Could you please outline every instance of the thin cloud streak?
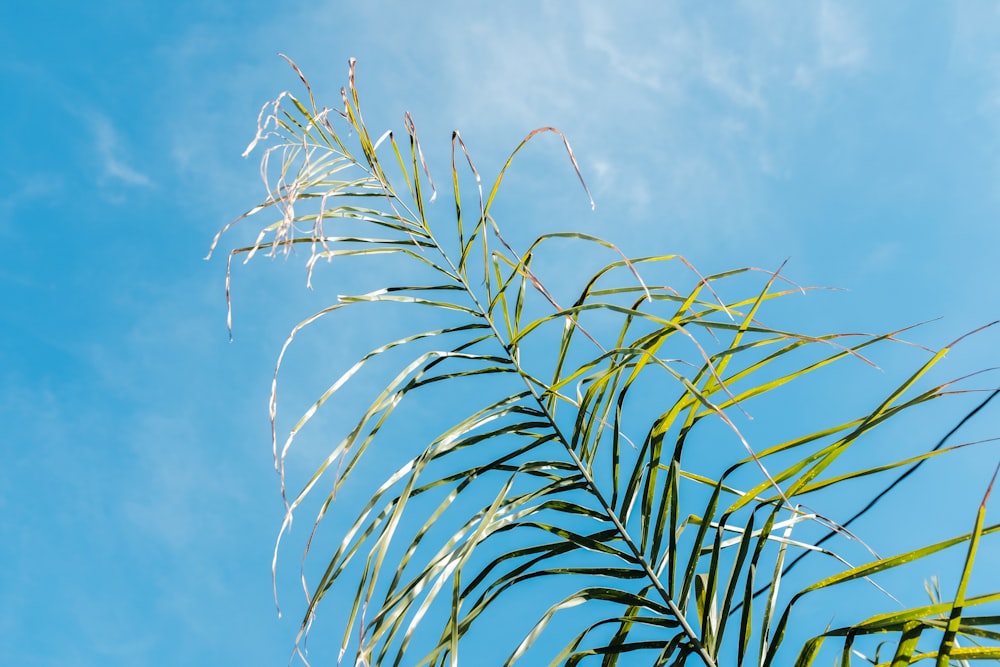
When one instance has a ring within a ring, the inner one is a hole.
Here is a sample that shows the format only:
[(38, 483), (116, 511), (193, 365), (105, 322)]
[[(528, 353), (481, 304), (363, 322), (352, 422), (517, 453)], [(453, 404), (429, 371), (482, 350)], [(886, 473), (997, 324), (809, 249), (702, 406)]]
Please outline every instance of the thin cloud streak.
[(123, 156), (122, 142), (119, 134), (108, 117), (96, 112), (90, 112), (87, 119), (93, 136), (96, 155), (99, 160), (100, 169), (105, 177), (131, 186), (144, 187), (151, 187), (153, 183), (150, 177), (128, 164)]
[(818, 33), (820, 48), (820, 61), (827, 69), (856, 69), (864, 65), (867, 59), (867, 49), (865, 37), (858, 20), (845, 6), (825, 1), (820, 4), (818, 19)]

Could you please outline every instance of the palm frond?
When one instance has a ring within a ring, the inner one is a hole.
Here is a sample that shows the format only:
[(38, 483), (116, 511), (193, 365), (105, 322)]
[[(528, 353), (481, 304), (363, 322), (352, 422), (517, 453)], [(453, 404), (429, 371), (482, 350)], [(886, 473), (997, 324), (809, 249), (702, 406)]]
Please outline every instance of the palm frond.
[[(319, 108), (303, 74), (289, 61), (307, 88), (306, 103), (287, 91), (263, 107), (249, 151), (265, 144), (261, 169), (268, 197), (221, 231), (268, 214), (253, 243), (232, 250), (225, 283), (229, 302), (231, 259), (308, 248), (308, 283), (322, 260), (360, 263), (387, 256), (402, 267), (399, 280), (380, 271), (362, 292), (344, 296), (294, 326), (277, 359), (270, 401), (273, 448), (287, 510), (281, 536), (308, 502), (319, 506), (305, 550), (311, 571), (313, 541), (343, 489), (360, 500), (308, 593), (299, 640), (312, 630), (314, 616), (328, 595), (347, 601), (339, 652), (364, 665), (455, 665), (464, 640), (488, 624), (506, 599), (531, 590), (530, 626), (495, 663), (547, 655), (552, 664), (643, 660), (643, 664), (774, 665), (796, 653), (796, 665), (812, 665), (826, 641), (839, 640), (841, 665), (861, 654), (856, 640), (878, 635), (892, 646), (892, 666), (923, 660), (979, 660), (1000, 658), (1000, 623), (991, 610), (1000, 594), (968, 592), (977, 549), (1000, 525), (985, 525), (985, 497), (972, 532), (886, 557), (862, 549), (865, 562), (852, 566), (844, 553), (863, 542), (842, 523), (804, 506), (805, 496), (815, 497), (899, 470), (908, 471), (974, 443), (911, 452), (894, 461), (850, 467), (850, 455), (879, 428), (929, 403), (969, 391), (970, 378), (925, 387), (927, 377), (952, 346), (936, 351), (868, 413), (756, 448), (740, 426), (754, 405), (835, 365), (858, 361), (870, 366), (874, 345), (901, 344), (901, 333), (807, 335), (764, 323), (771, 303), (808, 293), (776, 271), (745, 268), (704, 276), (678, 254), (629, 258), (610, 242), (577, 232), (545, 233), (519, 253), (505, 239), (491, 209), (517, 154), (539, 136), (556, 133), (586, 190), (579, 165), (565, 135), (551, 126), (533, 131), (516, 147), (492, 183), (485, 186), (459, 133), (451, 136), (452, 211), (432, 207), (437, 192), (411, 116), (403, 118), (409, 150), (388, 131), (375, 140), (363, 121), (352, 59), (342, 110)], [(376, 343), (348, 369), (338, 372), (278, 442), (277, 392), (283, 364), (295, 337), (322, 319), (341, 318), (358, 308), (408, 309), (414, 327), (400, 336)], [(792, 626), (803, 600), (860, 580), (884, 592), (876, 577), (963, 544), (968, 552), (955, 599), (917, 607), (858, 613), (849, 625), (812, 632)], [(364, 389), (363, 372), (395, 368), (292, 494), (288, 457), (320, 411)], [(582, 256), (608, 256), (572, 299), (562, 300), (537, 258), (556, 244), (572, 244)], [(436, 436), (422, 423), (395, 424), (407, 405), (449, 387), (434, 423), (446, 422)], [(792, 569), (808, 554), (824, 563), (817, 576)], [(372, 460), (389, 465), (385, 478), (373, 482), (363, 463)], [(460, 191), (472, 180), (478, 202), (470, 214)], [(977, 637), (980, 645), (958, 645), (959, 636)], [(790, 636), (802, 645), (779, 652)], [(438, 222), (441, 213), (454, 216), (454, 225)], [(564, 630), (567, 617), (583, 621)]]

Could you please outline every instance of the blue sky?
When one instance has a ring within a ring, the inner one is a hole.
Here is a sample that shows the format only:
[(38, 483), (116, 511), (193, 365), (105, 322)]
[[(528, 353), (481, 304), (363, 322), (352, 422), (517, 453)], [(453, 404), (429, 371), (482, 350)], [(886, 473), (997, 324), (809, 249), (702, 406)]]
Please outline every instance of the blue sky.
[[(651, 3), (370, 3), (134, 1), (7, 3), (0, 9), (0, 156), (0, 284), (0, 408), (6, 464), (0, 470), (0, 654), (9, 665), (285, 664), (297, 627), (295, 612), (277, 620), (271, 597), (270, 558), (282, 510), (271, 459), (266, 404), (274, 358), (290, 326), (325, 303), (325, 294), (306, 291), (298, 259), (256, 264), (236, 271), (234, 344), (226, 338), (223, 260), (202, 261), (214, 232), (261, 197), (256, 160), (241, 160), (262, 103), (299, 83), (277, 52), (295, 59), (324, 103), (336, 106), (350, 56), (356, 57), (369, 127), (401, 130), (404, 111), (412, 112), (434, 172), (445, 179), (451, 129), (459, 128), (482, 174), (492, 174), (529, 129), (553, 124), (568, 134), (598, 206), (592, 213), (555, 139), (536, 142), (512, 175), (500, 209), (523, 225), (513, 235), (523, 240), (545, 231), (575, 229), (607, 237), (629, 253), (680, 252), (706, 273), (748, 264), (773, 269), (790, 258), (786, 273), (800, 283), (848, 288), (805, 298), (787, 315), (806, 329), (882, 331), (940, 317), (910, 337), (936, 347), (1000, 316), (1000, 224), (1000, 5), (980, 1), (919, 7), (906, 3)], [(947, 499), (968, 525), (997, 458), (995, 447), (953, 458), (938, 473), (961, 479)], [(869, 385), (831, 385), (829, 397), (872, 397), (920, 358), (888, 351)], [(948, 357), (947, 377), (999, 364), (995, 334), (974, 337)], [(322, 382), (302, 366), (285, 395), (296, 411)], [(296, 601), (298, 556), (289, 550), (279, 582), (283, 598)], [(365, 338), (363, 331), (340, 331), (331, 349)], [(996, 435), (995, 409), (980, 430)], [(572, 280), (572, 261), (554, 260)]]

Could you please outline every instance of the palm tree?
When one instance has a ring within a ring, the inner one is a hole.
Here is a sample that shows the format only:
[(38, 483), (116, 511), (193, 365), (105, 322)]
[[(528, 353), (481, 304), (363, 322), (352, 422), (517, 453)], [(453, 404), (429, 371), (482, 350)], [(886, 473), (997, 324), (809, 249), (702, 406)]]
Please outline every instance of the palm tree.
[[(312, 586), (296, 646), (300, 646), (322, 602), (335, 593), (347, 609), (341, 651), (364, 665), (457, 665), (464, 638), (495, 630), (506, 599), (519, 600), (515, 621), (528, 629), (500, 655), (464, 657), (465, 664), (511, 664), (523, 658), (555, 664), (758, 665), (811, 664), (825, 646), (843, 663), (901, 664), (934, 658), (939, 666), (965, 660), (1000, 659), (999, 591), (974, 594), (968, 587), (978, 545), (1000, 525), (984, 525), (987, 489), (977, 514), (951, 538), (889, 556), (874, 554), (849, 528), (881, 495), (846, 520), (812, 511), (813, 499), (857, 492), (857, 482), (872, 475), (885, 493), (924, 462), (958, 448), (949, 434), (930, 450), (894, 462), (851, 467), (851, 455), (875, 428), (937, 398), (958, 393), (952, 382), (926, 387), (923, 378), (949, 348), (936, 351), (868, 413), (753, 448), (745, 434), (746, 410), (837, 363), (861, 361), (876, 344), (899, 344), (899, 333), (808, 335), (766, 326), (761, 316), (775, 302), (805, 291), (777, 273), (745, 268), (703, 277), (686, 259), (672, 254), (628, 258), (609, 242), (576, 232), (547, 233), (520, 250), (508, 243), (492, 213), (498, 190), (515, 157), (533, 137), (553, 133), (562, 140), (571, 166), (581, 175), (570, 145), (559, 130), (547, 126), (527, 134), (486, 189), (458, 132), (451, 137), (451, 188), (455, 209), (430, 206), (437, 193), (409, 114), (402, 143), (390, 132), (375, 139), (362, 119), (353, 60), (341, 110), (318, 107), (304, 75), (307, 101), (286, 93), (263, 108), (252, 145), (267, 143), (262, 166), (269, 197), (228, 226), (261, 213), (276, 214), (252, 244), (232, 250), (232, 257), (307, 249), (309, 278), (318, 262), (389, 258), (399, 274), (358, 295), (344, 296), (294, 327), (278, 358), (270, 408), (275, 425), (278, 370), (296, 333), (320, 319), (366, 304), (413, 309), (412, 330), (380, 342), (330, 383), (280, 442), (273, 427), (275, 457), (287, 510), (282, 535), (305, 500), (318, 495), (314, 534), (345, 484), (358, 484), (366, 501), (349, 524)], [(394, 372), (297, 492), (285, 495), (286, 460), (293, 443), (318, 411), (356, 385), (359, 374), (380, 363)], [(880, 575), (948, 549), (965, 550), (954, 597), (916, 606), (899, 603), (877, 581)], [(569, 244), (575, 257), (603, 256), (602, 265), (567, 298), (542, 277), (537, 256)], [(851, 622), (810, 631), (799, 609), (818, 596), (844, 589), (854, 599), (870, 600), (857, 590), (881, 591), (868, 609), (850, 608)], [(405, 435), (384, 436), (407, 407), (427, 395), (439, 401), (430, 421), (448, 420), (438, 435), (420, 439), (431, 426), (405, 421)], [(373, 485), (361, 462), (385, 463), (415, 441), (420, 445)], [(992, 390), (967, 419), (997, 395)]]

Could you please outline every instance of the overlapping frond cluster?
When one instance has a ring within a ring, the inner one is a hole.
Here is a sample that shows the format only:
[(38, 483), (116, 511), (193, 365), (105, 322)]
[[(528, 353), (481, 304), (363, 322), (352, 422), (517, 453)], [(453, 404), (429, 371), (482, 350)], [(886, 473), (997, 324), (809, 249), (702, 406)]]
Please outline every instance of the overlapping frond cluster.
[[(278, 368), (295, 334), (320, 318), (361, 303), (398, 304), (441, 313), (443, 325), (381, 343), (332, 382), (281, 442), (274, 429), (275, 458), (284, 489), (286, 455), (307, 422), (374, 360), (401, 353), (407, 359), (297, 493), (288, 494), (286, 526), (307, 497), (322, 494), (317, 526), (344, 485), (355, 478), (362, 457), (392, 458), (379, 435), (401, 405), (430, 386), (476, 383), (442, 408), (452, 424), (436, 436), (409, 430), (427, 444), (371, 489), (313, 587), (301, 630), (307, 632), (318, 604), (334, 591), (348, 611), (340, 653), (363, 665), (458, 664), (461, 644), (509, 594), (529, 589), (539, 608), (518, 611), (530, 630), (503, 655), (471, 658), (467, 664), (511, 664), (525, 656), (570, 665), (587, 662), (663, 665), (775, 665), (799, 600), (817, 591), (863, 579), (954, 546), (970, 554), (956, 599), (867, 617), (805, 640), (796, 664), (810, 664), (827, 638), (842, 640), (842, 664), (849, 664), (864, 635), (891, 637), (894, 665), (920, 658), (933, 634), (936, 653), (956, 659), (1000, 658), (998, 617), (966, 612), (997, 602), (1000, 593), (971, 596), (964, 593), (979, 540), (1000, 530), (978, 518), (971, 531), (939, 544), (853, 566), (822, 545), (830, 535), (853, 539), (845, 525), (806, 509), (801, 497), (873, 474), (907, 470), (953, 445), (887, 465), (833, 474), (833, 465), (872, 429), (901, 413), (951, 391), (947, 384), (923, 389), (918, 381), (946, 352), (937, 352), (869, 414), (754, 451), (735, 424), (744, 404), (843, 359), (864, 359), (865, 348), (896, 336), (804, 335), (763, 326), (758, 315), (770, 302), (801, 290), (776, 274), (744, 269), (703, 277), (681, 257), (668, 255), (627, 259), (612, 244), (577, 232), (547, 233), (519, 253), (506, 242), (490, 211), (504, 175), (523, 145), (543, 131), (562, 137), (573, 169), (580, 173), (566, 138), (552, 127), (533, 132), (516, 148), (491, 187), (484, 189), (458, 132), (452, 136), (453, 225), (430, 220), (433, 184), (411, 118), (402, 148), (392, 132), (373, 139), (362, 120), (352, 64), (341, 110), (318, 109), (307, 84), (308, 104), (287, 92), (262, 110), (255, 144), (267, 143), (261, 167), (269, 198), (243, 216), (275, 214), (252, 245), (234, 250), (232, 257), (307, 245), (310, 275), (318, 260), (392, 254), (436, 277), (423, 285), (389, 284), (338, 301), (297, 325), (280, 353)], [(606, 251), (608, 262), (579, 288), (575, 301), (560, 303), (536, 272), (535, 257), (554, 243), (576, 243)], [(730, 444), (717, 474), (696, 471), (688, 444), (708, 422), (721, 427)], [(809, 552), (838, 565), (838, 573), (779, 596), (779, 585), (794, 559)], [(693, 285), (684, 292), (643, 278), (663, 266), (678, 267)], [(585, 603), (591, 612), (581, 627), (551, 638), (561, 612)], [(727, 300), (728, 285), (763, 275), (757, 292)], [(823, 528), (822, 539), (801, 542), (795, 531), (803, 523)], [(460, 190), (468, 180), (476, 190), (471, 206)], [(270, 406), (275, 423), (278, 370)], [(629, 411), (643, 405), (645, 426)], [(954, 641), (963, 634), (986, 644)]]

